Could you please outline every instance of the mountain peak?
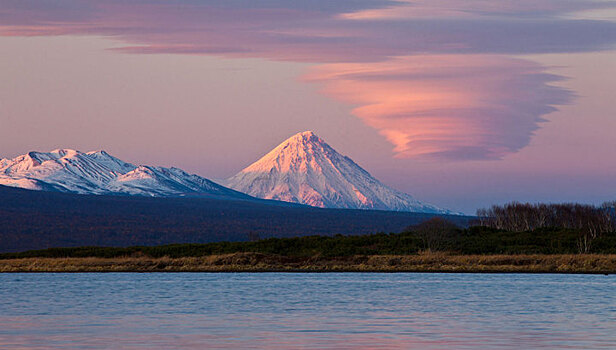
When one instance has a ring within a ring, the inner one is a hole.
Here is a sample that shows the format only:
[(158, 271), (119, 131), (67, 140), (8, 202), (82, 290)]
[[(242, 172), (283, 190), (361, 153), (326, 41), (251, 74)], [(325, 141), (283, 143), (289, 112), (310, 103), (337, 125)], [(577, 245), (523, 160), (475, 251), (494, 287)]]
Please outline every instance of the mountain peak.
[(296, 134), (288, 138), (288, 139), (281, 143), (281, 146), (285, 144), (292, 143), (302, 143), (304, 144), (310, 142), (324, 143), (324, 141), (320, 138), (312, 131), (305, 131)]
[(259, 198), (279, 200), (304, 204), (320, 207), (362, 209), (370, 209), (443, 213), (448, 211), (418, 201), (406, 194), (388, 187), (376, 179), (349, 158), (339, 153), (311, 131), (305, 131), (290, 137), (260, 159), (226, 181), (229, 187)]
[(74, 149), (62, 148), (58, 148), (60, 149), (55, 149), (48, 153), (55, 155), (59, 155), (57, 156), (62, 157), (68, 156), (69, 157), (82, 153)]
[(0, 160), (0, 185), (4, 185), (39, 190), (47, 190), (80, 193), (85, 194), (121, 194), (155, 196), (209, 195), (237, 199), (246, 199), (250, 197), (219, 185), (198, 175), (193, 175), (176, 168), (169, 168), (145, 166), (137, 166), (123, 161), (102, 150), (83, 153), (75, 150), (62, 148), (47, 152), (37, 152), (33, 151), (10, 160), (6, 159)]
[(284, 141), (259, 160), (242, 171), (247, 172), (252, 172), (273, 171), (281, 173), (304, 172), (310, 171), (314, 167), (321, 168), (317, 163), (317, 159), (321, 159), (326, 162), (325, 159), (332, 156), (336, 156), (337, 152), (332, 148), (322, 139), (317, 136), (311, 131), (305, 131), (294, 135)]
[(293, 138), (306, 138), (317, 137), (315, 133), (314, 132), (309, 130), (309, 131), (300, 132), (290, 137)]
[(104, 150), (100, 149), (101, 150), (91, 151), (87, 152), (88, 155), (95, 155), (110, 156), (110, 154)]

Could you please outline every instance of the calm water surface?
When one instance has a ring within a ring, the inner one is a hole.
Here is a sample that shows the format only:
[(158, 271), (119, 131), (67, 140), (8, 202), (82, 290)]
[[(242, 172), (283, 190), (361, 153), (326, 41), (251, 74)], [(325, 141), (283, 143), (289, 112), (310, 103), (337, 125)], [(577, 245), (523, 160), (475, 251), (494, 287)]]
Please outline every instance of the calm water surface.
[(616, 349), (616, 276), (585, 275), (461, 274), (377, 274), (373, 273), (321, 274), (265, 273), (254, 274), (164, 273), (107, 273), (103, 274), (0, 274), (0, 348), (149, 348), (339, 348), (518, 349), (548, 348), (553, 349)]

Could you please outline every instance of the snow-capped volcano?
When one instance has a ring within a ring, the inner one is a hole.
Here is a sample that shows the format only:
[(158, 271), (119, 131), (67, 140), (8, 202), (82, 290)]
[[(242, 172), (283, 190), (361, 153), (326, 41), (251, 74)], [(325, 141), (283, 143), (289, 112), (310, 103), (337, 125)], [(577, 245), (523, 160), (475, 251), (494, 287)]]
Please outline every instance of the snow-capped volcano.
[(372, 176), (349, 158), (340, 154), (312, 132), (308, 131), (292, 136), (260, 159), (226, 181), (226, 186), (255, 197), (305, 204), (318, 207), (337, 208), (370, 209), (451, 214), (452, 212), (418, 201), (411, 196), (386, 186)]
[(0, 185), (17, 187), (36, 190), (44, 190), (79, 193), (84, 194), (120, 194), (154, 196), (209, 195), (246, 199), (250, 197), (242, 193), (226, 188), (200, 176), (189, 174), (178, 168), (170, 168), (146, 166), (137, 166), (114, 157), (103, 151), (96, 151), (84, 153), (70, 149), (59, 149), (49, 152), (30, 152), (12, 159), (0, 159)]

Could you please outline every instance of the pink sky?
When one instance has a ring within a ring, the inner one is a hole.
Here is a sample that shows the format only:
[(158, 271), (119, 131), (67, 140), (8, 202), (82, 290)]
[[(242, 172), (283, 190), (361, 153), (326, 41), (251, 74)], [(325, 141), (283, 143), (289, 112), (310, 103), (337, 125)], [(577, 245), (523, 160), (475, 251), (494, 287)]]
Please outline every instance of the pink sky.
[(133, 1), (10, 1), (0, 9), (0, 155), (8, 158), (29, 151), (68, 147), (86, 150), (103, 148), (121, 158), (138, 163), (177, 166), (210, 178), (227, 178), (294, 133), (310, 129), (384, 182), (428, 202), (472, 214), (476, 208), (512, 200), (598, 202), (616, 198), (616, 161), (615, 80), (616, 4), (612, 1), (533, 0), (492, 2), (488, 1), (304, 1)]

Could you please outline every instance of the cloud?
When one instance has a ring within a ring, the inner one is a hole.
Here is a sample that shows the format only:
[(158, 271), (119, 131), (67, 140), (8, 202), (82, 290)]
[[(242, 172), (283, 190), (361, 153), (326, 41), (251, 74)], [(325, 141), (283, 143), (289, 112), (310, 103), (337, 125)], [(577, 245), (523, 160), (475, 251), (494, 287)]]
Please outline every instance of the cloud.
[(533, 132), (543, 120), (542, 116), (555, 110), (554, 106), (571, 101), (572, 93), (564, 89), (548, 85), (562, 78), (544, 72), (544, 68), (530, 61), (493, 55), (420, 55), (394, 58), (384, 62), (330, 64), (317, 67), (305, 76), (305, 80), (323, 82), (323, 93), (358, 106), (352, 112), (368, 125), (376, 129), (393, 144), (398, 157), (411, 157), (426, 156), (453, 159), (495, 159), (518, 150), (527, 144)]
[(616, 7), (615, 2), (558, 0), (509, 0), (498, 2), (478, 0), (461, 1), (447, 0), (378, 1), (374, 0), (262, 1), (237, 0), (217, 1), (89, 1), (5, 0), (0, 11), (0, 35), (61, 35), (68, 34), (113, 36), (127, 44), (113, 51), (147, 54), (158, 53), (199, 54), (232, 57), (257, 57), (273, 60), (315, 63), (316, 67), (306, 76), (306, 80), (322, 82), (326, 95), (357, 105), (353, 113), (391, 142), (398, 157), (430, 156), (451, 159), (495, 159), (525, 147), (545, 115), (573, 99), (570, 91), (550, 85), (561, 77), (546, 73), (546, 68), (530, 61), (513, 57), (523, 54), (583, 52), (611, 49), (616, 41), (616, 22), (596, 20), (578, 20), (566, 15), (578, 11)]
[(560, 15), (580, 11), (613, 8), (615, 4), (608, 1), (552, 0), (502, 0), (498, 1), (482, 0), (399, 0), (394, 4), (380, 8), (366, 9), (341, 14), (340, 18), (361, 20), (372, 19), (381, 19), (434, 18), (469, 18), (492, 17), (517, 17), (554, 18)]

